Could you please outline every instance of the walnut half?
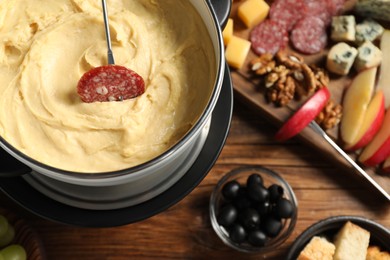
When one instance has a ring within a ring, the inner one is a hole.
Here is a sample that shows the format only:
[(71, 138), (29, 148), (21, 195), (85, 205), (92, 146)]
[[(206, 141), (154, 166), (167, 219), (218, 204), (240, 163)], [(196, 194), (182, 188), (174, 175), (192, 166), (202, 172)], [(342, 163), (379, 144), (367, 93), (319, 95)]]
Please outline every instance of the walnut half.
[(268, 53), (267, 53), (265, 54), (264, 54), (251, 61), (250, 66), (251, 64), (251, 70), (255, 72), (255, 74), (260, 75), (264, 75), (272, 71), (275, 67), (276, 63), (273, 59), (273, 58), (272, 54)]
[(327, 130), (332, 128), (339, 124), (340, 121), (342, 116), (342, 107), (340, 104), (336, 104), (331, 100), (330, 99), (324, 108), (319, 114), (316, 118), (315, 120), (323, 129)]
[(284, 106), (288, 104), (294, 97), (295, 89), (296, 88), (294, 79), (290, 76), (286, 76), (284, 82), (278, 81), (274, 86), (274, 87), (268, 89), (267, 93), (267, 97), (269, 101), (279, 106)]

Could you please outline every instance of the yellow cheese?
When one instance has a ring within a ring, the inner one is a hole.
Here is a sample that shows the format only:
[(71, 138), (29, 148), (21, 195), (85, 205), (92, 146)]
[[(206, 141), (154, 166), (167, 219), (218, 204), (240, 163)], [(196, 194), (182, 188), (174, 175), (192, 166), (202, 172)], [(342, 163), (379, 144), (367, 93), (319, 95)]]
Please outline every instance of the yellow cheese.
[(241, 3), (239, 7), (238, 8), (238, 15), (239, 17), (244, 23), (248, 28), (250, 28), (258, 24), (264, 20), (267, 16), (270, 8), (268, 4), (263, 0), (246, 0), (245, 2)]
[(232, 36), (226, 48), (225, 55), (227, 61), (230, 66), (234, 68), (238, 69), (242, 68), (243, 65), (250, 49), (251, 43), (247, 40), (234, 36)]
[(229, 18), (227, 23), (223, 31), (223, 38), (225, 46), (229, 43), (230, 40), (233, 35), (233, 25), (234, 23), (232, 18)]

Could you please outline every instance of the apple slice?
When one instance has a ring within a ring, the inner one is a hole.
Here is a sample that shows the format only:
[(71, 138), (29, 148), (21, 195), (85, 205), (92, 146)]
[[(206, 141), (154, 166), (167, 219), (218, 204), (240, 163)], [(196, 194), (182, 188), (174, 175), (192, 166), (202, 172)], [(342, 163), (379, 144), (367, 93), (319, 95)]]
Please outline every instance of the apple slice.
[(359, 157), (359, 161), (366, 166), (375, 166), (379, 164), (383, 161), (390, 156), (390, 109), (387, 109), (383, 122), (380, 129), (369, 144), (363, 150)]
[(275, 138), (280, 141), (284, 141), (296, 135), (306, 127), (322, 110), (330, 98), (330, 93), (327, 87), (323, 87), (317, 91), (296, 111), (282, 126), (276, 134)]
[(355, 140), (349, 145), (344, 148), (349, 151), (354, 151), (359, 149), (365, 146), (372, 140), (375, 135), (379, 130), (382, 124), (384, 118), (385, 112), (385, 108), (384, 95), (382, 91), (377, 91), (370, 103), (364, 116), (363, 122), (359, 130)]
[(355, 140), (358, 140), (358, 135), (363, 123), (366, 112), (374, 91), (377, 68), (373, 67), (362, 71), (358, 73), (356, 77), (352, 80), (351, 84), (346, 91), (343, 101), (343, 116), (341, 120), (340, 131), (341, 137), (347, 146), (350, 146), (354, 144)]
[(382, 166), (382, 167), (381, 171), (384, 173), (390, 173), (390, 157), (388, 157), (384, 162)]
[(385, 30), (381, 37), (380, 44), (380, 48), (382, 52), (382, 59), (380, 71), (379, 73), (377, 89), (382, 91), (384, 92), (385, 100), (385, 107), (386, 109), (390, 107), (390, 53), (390, 30)]

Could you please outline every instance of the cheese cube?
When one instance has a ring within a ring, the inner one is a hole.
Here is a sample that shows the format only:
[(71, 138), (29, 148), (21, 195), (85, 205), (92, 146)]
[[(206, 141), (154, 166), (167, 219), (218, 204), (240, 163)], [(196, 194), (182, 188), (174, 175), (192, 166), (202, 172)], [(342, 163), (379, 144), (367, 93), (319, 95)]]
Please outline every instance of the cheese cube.
[(354, 65), (355, 69), (359, 71), (365, 69), (373, 67), (379, 66), (382, 60), (382, 53), (380, 49), (375, 46), (372, 42), (368, 41), (367, 41), (361, 45), (358, 49), (358, 54), (355, 60)]
[(329, 51), (327, 58), (327, 63), (326, 65), (328, 70), (336, 74), (341, 75), (347, 75), (349, 72), (353, 64), (358, 52), (357, 49), (343, 42), (342, 42), (333, 46)]
[(238, 16), (248, 28), (251, 28), (263, 21), (267, 16), (270, 8), (268, 4), (263, 0), (246, 0), (245, 2), (241, 3), (239, 7), (238, 8)]
[(233, 27), (234, 23), (232, 18), (229, 18), (227, 23), (223, 31), (223, 38), (225, 46), (229, 43), (230, 40), (233, 35)]
[(380, 37), (383, 33), (384, 32), (384, 28), (378, 23), (373, 20), (369, 19), (368, 19), (356, 25), (356, 36), (355, 36), (357, 45), (358, 44), (362, 44), (366, 41), (373, 41)]
[(355, 17), (351, 15), (346, 15), (344, 16), (336, 16), (332, 17), (331, 30), (331, 39), (338, 42), (341, 41), (354, 41), (355, 39), (355, 28), (356, 24)]
[(238, 69), (242, 68), (251, 46), (250, 42), (244, 39), (240, 38), (236, 36), (232, 36), (226, 48), (225, 52), (225, 56), (228, 63), (231, 67)]

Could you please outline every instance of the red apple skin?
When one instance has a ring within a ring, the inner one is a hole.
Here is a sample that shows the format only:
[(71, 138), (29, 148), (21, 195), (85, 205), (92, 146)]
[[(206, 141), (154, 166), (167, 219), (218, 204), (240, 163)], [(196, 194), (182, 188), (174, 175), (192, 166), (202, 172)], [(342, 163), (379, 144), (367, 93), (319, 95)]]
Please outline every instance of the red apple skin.
[(366, 160), (362, 162), (364, 166), (371, 167), (376, 166), (383, 162), (386, 158), (390, 156), (390, 138), (389, 136), (386, 140), (380, 147), (371, 157)]
[(330, 98), (330, 93), (327, 87), (323, 87), (316, 92), (284, 123), (275, 136), (276, 140), (280, 141), (284, 141), (296, 135), (304, 129), (322, 110)]
[[(363, 165), (368, 166), (377, 166), (385, 160), (390, 156), (390, 109), (387, 109), (381, 128), (376, 135), (372, 140), (365, 148), (359, 156), (359, 160)], [(376, 150), (372, 151), (371, 152), (372, 148), (372, 143)], [(377, 144), (379, 144), (378, 146), (377, 148)]]
[(390, 174), (390, 165), (389, 167), (385, 167), (381, 169), (382, 174), (383, 173)]
[(385, 114), (385, 107), (384, 96), (382, 95), (381, 105), (380, 106), (379, 111), (373, 122), (372, 122), (370, 126), (362, 137), (356, 144), (351, 147), (346, 147), (346, 151), (355, 151), (366, 146), (374, 137), (379, 130), (383, 122)]

